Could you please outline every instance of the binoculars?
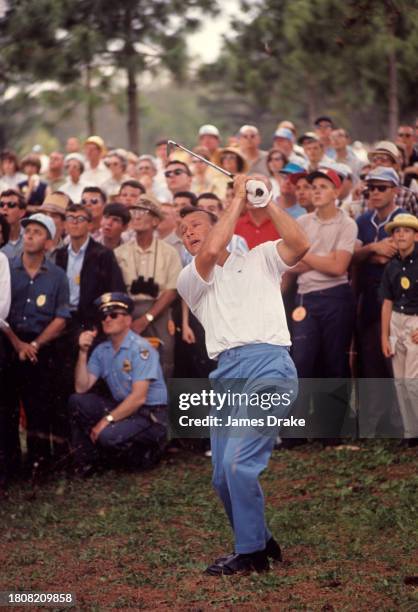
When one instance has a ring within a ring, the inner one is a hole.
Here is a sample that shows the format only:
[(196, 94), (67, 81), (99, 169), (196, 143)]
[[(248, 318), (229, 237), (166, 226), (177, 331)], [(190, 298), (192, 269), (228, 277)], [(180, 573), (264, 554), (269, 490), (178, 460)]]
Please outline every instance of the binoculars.
[(159, 289), (159, 284), (155, 283), (154, 278), (151, 277), (145, 280), (144, 276), (139, 276), (131, 285), (130, 291), (132, 295), (144, 294), (154, 298), (158, 297)]

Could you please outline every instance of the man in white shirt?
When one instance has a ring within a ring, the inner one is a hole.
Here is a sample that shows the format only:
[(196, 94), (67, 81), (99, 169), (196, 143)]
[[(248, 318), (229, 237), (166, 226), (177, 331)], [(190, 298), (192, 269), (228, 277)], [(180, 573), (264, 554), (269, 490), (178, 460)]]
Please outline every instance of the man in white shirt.
[[(266, 209), (282, 239), (261, 244), (246, 254), (227, 250), (237, 221), (247, 204), (246, 181), (253, 177), (238, 175), (234, 182), (235, 194), (231, 204), (219, 221), (205, 210), (194, 211), (183, 217), (181, 226), (184, 245), (195, 258), (180, 272), (177, 287), (180, 294), (205, 328), (207, 346), (209, 357), (218, 359), (218, 368), (210, 375), (215, 384), (240, 379), (245, 391), (264, 388), (273, 380), (293, 393), (297, 385), (297, 373), (289, 354), (290, 338), (280, 288), (281, 274), (298, 262), (305, 254), (309, 246), (306, 236), (294, 219), (269, 202)], [(211, 575), (229, 575), (256, 570), (260, 572), (269, 569), (268, 556), (281, 560), (281, 551), (265, 524), (263, 495), (257, 477), (266, 468), (278, 432), (264, 433), (249, 427), (243, 435), (242, 429), (211, 427), (211, 445), (214, 470), (213, 483), (223, 503), (235, 535), (235, 553), (216, 560), (205, 572)], [(224, 420), (227, 424), (231, 417), (245, 415), (251, 406), (233, 404)], [(288, 407), (280, 406), (276, 412), (282, 417), (287, 413)], [(259, 179), (269, 183), (265, 177), (255, 175)]]
[(96, 186), (100, 186), (111, 178), (111, 173), (106, 167), (102, 159), (105, 154), (106, 150), (105, 144), (102, 138), (98, 136), (91, 136), (84, 142), (84, 148), (86, 160), (85, 163), (85, 169), (82, 176), (82, 180), (90, 185)]

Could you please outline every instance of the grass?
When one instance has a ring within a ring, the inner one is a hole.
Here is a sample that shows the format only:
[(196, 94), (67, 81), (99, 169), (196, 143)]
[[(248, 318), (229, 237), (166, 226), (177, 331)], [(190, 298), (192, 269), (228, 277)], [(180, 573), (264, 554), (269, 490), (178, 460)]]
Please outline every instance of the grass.
[(314, 446), (273, 454), (269, 469), (263, 478), (269, 524), (284, 550), (285, 563), (276, 566), (268, 574), (218, 579), (203, 576), (202, 571), (213, 558), (233, 547), (231, 534), (222, 509), (210, 487), (210, 464), (206, 458), (185, 452), (168, 459), (152, 472), (133, 474), (110, 472), (86, 481), (55, 480), (34, 491), (23, 484), (12, 487), (9, 498), (0, 506), (0, 523), (2, 527), (0, 590), (25, 590), (75, 592), (80, 610), (144, 609), (204, 610), (213, 609), (244, 610), (354, 610), (418, 610), (418, 591), (416, 586), (403, 583), (406, 577), (417, 575), (417, 509), (418, 501), (417, 450), (400, 450), (394, 442), (362, 442), (360, 451), (323, 450)]

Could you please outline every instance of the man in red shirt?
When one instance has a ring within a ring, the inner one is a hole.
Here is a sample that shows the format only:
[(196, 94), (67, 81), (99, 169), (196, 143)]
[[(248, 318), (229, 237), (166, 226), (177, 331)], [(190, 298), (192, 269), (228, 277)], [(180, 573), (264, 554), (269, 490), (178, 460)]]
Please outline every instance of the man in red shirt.
[(256, 208), (252, 206), (247, 206), (247, 210), (245, 214), (240, 217), (235, 228), (235, 233), (243, 237), (246, 241), (250, 249), (251, 249), (258, 245), (268, 241), (272, 241), (276, 240), (280, 237), (265, 208)]

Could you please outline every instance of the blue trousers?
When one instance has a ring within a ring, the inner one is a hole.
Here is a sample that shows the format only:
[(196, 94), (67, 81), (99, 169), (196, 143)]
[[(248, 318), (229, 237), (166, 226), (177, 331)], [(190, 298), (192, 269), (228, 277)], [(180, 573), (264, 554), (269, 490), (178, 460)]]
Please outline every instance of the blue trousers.
[[(355, 306), (353, 294), (351, 288), (347, 283), (329, 289), (308, 293), (303, 296), (303, 305), (307, 310), (307, 316), (303, 321), (293, 322), (292, 347), (292, 355), (300, 378), (350, 378), (349, 355), (350, 345), (354, 329)], [(300, 294), (297, 298), (298, 305), (302, 303)]]
[(166, 438), (166, 416), (167, 410), (166, 406), (152, 406), (143, 405), (138, 411), (122, 420), (110, 424), (99, 434), (97, 445), (90, 440), (90, 431), (99, 420), (117, 406), (119, 402), (101, 397), (93, 393), (75, 394), (71, 395), (68, 404), (71, 422), (72, 441), (75, 463), (78, 467), (96, 464), (100, 457), (100, 449), (124, 454), (135, 453), (138, 446), (150, 444), (164, 445)]
[[(234, 532), (236, 553), (249, 553), (264, 549), (271, 535), (266, 525), (264, 513), (264, 496), (258, 479), (261, 473), (267, 466), (275, 441), (278, 428), (268, 434), (260, 430), (251, 428), (226, 428), (212, 427), (211, 432), (211, 441), (213, 472), (213, 484), (222, 502)], [(217, 369), (209, 375), (217, 391), (229, 389), (241, 393), (261, 392), (263, 389), (278, 392), (291, 391), (295, 397), (297, 393), (297, 373), (287, 348), (266, 344), (254, 344), (240, 347), (225, 351), (220, 355)], [(230, 416), (248, 416), (248, 407), (234, 405), (231, 409)], [(285, 417), (290, 407), (280, 407), (275, 409), (274, 416)]]

